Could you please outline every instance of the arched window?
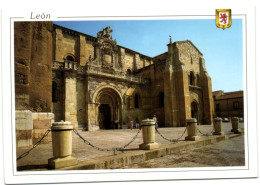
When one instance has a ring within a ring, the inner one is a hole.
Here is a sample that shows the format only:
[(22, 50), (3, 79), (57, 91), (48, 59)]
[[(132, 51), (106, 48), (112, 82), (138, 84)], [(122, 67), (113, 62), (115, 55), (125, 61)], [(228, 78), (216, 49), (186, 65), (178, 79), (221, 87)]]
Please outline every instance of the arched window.
[(164, 107), (164, 93), (162, 92), (160, 92), (158, 96), (159, 100), (159, 106), (160, 108)]
[(128, 74), (126, 75), (131, 75), (131, 69), (127, 69), (126, 73)]
[(67, 55), (65, 58), (65, 68), (70, 69), (75, 69), (76, 65), (75, 59), (73, 55)]
[(195, 80), (194, 73), (191, 71), (189, 76), (190, 80), (190, 85), (194, 86), (195, 84)]
[(197, 78), (196, 76), (197, 81), (196, 86), (199, 86), (199, 75), (197, 73)]
[(56, 82), (52, 82), (52, 102), (55, 103), (58, 101), (57, 85), (57, 83)]
[(135, 102), (134, 100), (135, 105), (135, 108), (139, 108), (139, 95), (137, 94), (136, 93), (134, 98)]
[(70, 61), (74, 61), (74, 58), (72, 56), (68, 55), (66, 58), (66, 60)]

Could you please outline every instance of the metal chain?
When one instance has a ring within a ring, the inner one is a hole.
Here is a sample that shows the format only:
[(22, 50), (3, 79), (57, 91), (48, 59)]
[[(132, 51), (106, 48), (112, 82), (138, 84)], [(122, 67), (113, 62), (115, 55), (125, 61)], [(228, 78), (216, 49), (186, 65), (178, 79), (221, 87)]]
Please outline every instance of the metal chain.
[(209, 133), (202, 133), (199, 129), (197, 126), (197, 130), (198, 130), (200, 134), (202, 134), (202, 136), (207, 136), (207, 138), (210, 134), (211, 136), (214, 131), (214, 126), (211, 132)]
[(171, 142), (177, 142), (182, 138), (185, 133), (187, 129), (186, 127), (183, 133), (179, 138), (175, 139), (169, 139), (165, 137), (161, 134), (157, 128), (155, 128), (157, 133), (164, 139)]
[(134, 141), (137, 137), (141, 130), (142, 130), (141, 127), (140, 127), (137, 133), (132, 139), (131, 141), (119, 149), (124, 149), (125, 148), (134, 142)]
[(118, 151), (122, 150), (128, 146), (133, 142), (134, 142), (134, 141), (137, 137), (141, 130), (141, 128), (140, 128), (137, 133), (132, 139), (131, 141), (122, 147), (107, 149), (101, 148), (96, 146), (92, 144), (81, 136), (78, 132), (77, 130), (73, 129), (74, 133), (79, 136), (79, 138), (83, 140), (83, 142), (97, 150), (102, 151), (114, 151), (114, 155), (116, 151)]
[(43, 139), (48, 135), (51, 130), (52, 129), (48, 129), (44, 134), (40, 140), (29, 150), (21, 155), (17, 158), (17, 161), (23, 158), (28, 155), (31, 151), (39, 145), (40, 145)]

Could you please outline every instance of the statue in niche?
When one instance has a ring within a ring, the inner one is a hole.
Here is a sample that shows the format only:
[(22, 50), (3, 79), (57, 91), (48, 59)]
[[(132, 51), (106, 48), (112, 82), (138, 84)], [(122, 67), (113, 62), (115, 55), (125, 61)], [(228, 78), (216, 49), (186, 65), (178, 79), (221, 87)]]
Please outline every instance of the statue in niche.
[(90, 53), (89, 56), (89, 62), (92, 62), (93, 60), (92, 56), (91, 55)]

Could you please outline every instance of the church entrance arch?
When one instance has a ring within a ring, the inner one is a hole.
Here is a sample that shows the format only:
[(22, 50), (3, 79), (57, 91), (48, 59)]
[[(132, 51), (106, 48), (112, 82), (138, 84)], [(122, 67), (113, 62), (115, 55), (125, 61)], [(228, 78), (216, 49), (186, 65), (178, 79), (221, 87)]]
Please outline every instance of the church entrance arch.
[(100, 129), (112, 129), (119, 128), (118, 122), (119, 123), (121, 123), (122, 117), (122, 103), (120, 95), (118, 91), (112, 87), (103, 87), (96, 92), (93, 98), (94, 99), (97, 106), (98, 113), (97, 116), (97, 121)]

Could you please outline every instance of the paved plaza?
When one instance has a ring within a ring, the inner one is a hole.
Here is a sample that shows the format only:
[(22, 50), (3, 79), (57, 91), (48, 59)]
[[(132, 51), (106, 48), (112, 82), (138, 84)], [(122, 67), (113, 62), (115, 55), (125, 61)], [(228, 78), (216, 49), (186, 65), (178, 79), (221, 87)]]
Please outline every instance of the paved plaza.
[[(120, 129), (116, 130), (101, 130), (92, 132), (79, 130), (78, 132), (82, 137), (93, 145), (101, 149), (109, 149), (123, 147), (128, 143), (135, 137), (139, 130), (137, 129)], [(29, 155), (17, 161), (18, 170), (31, 170), (38, 169), (46, 170), (49, 158), (53, 157), (52, 152), (52, 142), (47, 144), (41, 144), (31, 151)], [(72, 150), (73, 154), (72, 155), (78, 159), (79, 163), (84, 161), (107, 156), (113, 156), (115, 151), (101, 151), (86, 144), (73, 132), (73, 140), (72, 144), (73, 146)], [(160, 133), (167, 138), (171, 139), (175, 139), (180, 138), (180, 142), (186, 142), (185, 137), (187, 136), (187, 132), (184, 133), (186, 127), (173, 127), (169, 128), (159, 128)], [(238, 141), (233, 139), (228, 140), (228, 142), (219, 142), (220, 147), (221, 146), (230, 148), (230, 153), (234, 152), (234, 155), (239, 155), (240, 159), (243, 154), (244, 144), (244, 136), (242, 135)], [(123, 153), (131, 152), (139, 150), (139, 145), (143, 143), (142, 132), (140, 132), (132, 143), (124, 149)], [(191, 152), (197, 151), (209, 153), (208, 157), (212, 158), (216, 155), (218, 155), (223, 152), (220, 148), (216, 147), (214, 150), (210, 148), (211, 144), (208, 148), (202, 147), (197, 149), (193, 149)], [(198, 134), (203, 138), (209, 136), (202, 136), (202, 134), (211, 134), (213, 129), (213, 125), (198, 125), (199, 130)], [(164, 139), (158, 134), (156, 132), (155, 138), (156, 142), (162, 146), (171, 144), (172, 143)], [(230, 134), (232, 128), (231, 123), (227, 122), (223, 122), (223, 130), (225, 134)], [(16, 150), (17, 157), (27, 151), (33, 147), (24, 147), (18, 148)], [(185, 167), (194, 166), (201, 166), (201, 164), (192, 163), (187, 160), (186, 163), (183, 157), (184, 163), (180, 164)], [(225, 153), (220, 159), (220, 157), (213, 159), (223, 161), (223, 158), (225, 158)], [(242, 130), (244, 129), (244, 123), (240, 123), (239, 125)], [(191, 151), (186, 151), (183, 156), (187, 155)], [(153, 165), (152, 168), (160, 167), (160, 165)], [(176, 158), (167, 159), (167, 155), (165, 160), (173, 160)], [(116, 154), (122, 153), (122, 151), (117, 151)], [(233, 164), (226, 163), (227, 167)], [(134, 168), (138, 168), (138, 164), (137, 166), (131, 166)], [(236, 148), (239, 148), (239, 151), (236, 151)], [(215, 166), (214, 162), (211, 166)], [(180, 151), (180, 157), (182, 154)]]
[(143, 168), (170, 168), (193, 167), (212, 167), (235, 166), (245, 166), (245, 158), (244, 137), (240, 136), (234, 138), (209, 145), (189, 150), (183, 151), (177, 154), (167, 155), (163, 157), (153, 159), (136, 164), (131, 165), (123, 167), (122, 169), (127, 169), (134, 168), (132, 169)]

